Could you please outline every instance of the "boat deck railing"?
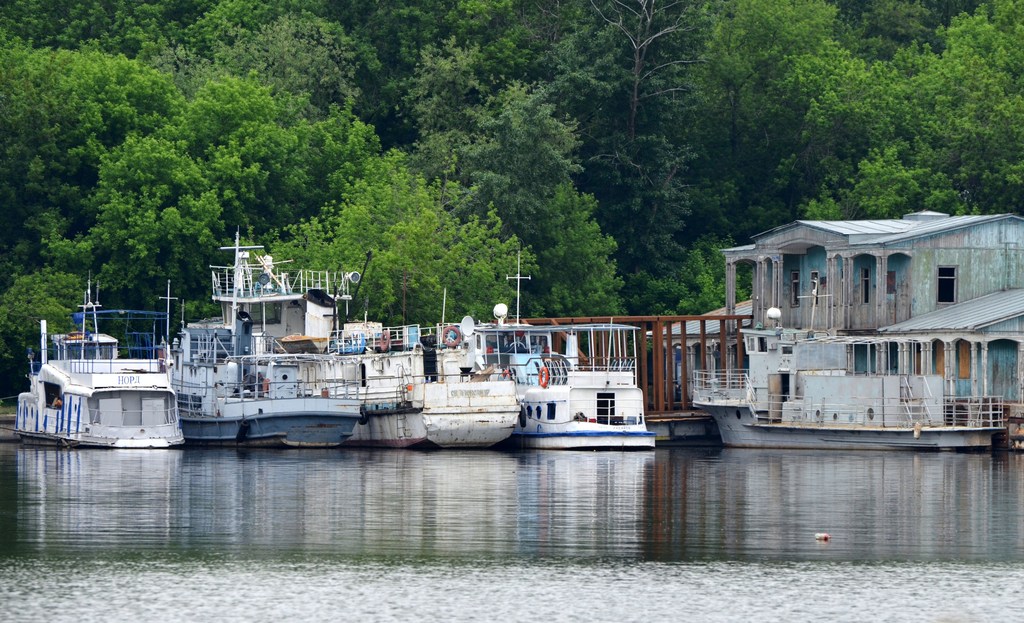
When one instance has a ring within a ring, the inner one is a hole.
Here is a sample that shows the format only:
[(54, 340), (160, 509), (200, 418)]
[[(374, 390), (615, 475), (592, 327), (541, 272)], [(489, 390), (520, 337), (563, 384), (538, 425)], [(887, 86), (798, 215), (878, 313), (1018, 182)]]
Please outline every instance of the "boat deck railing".
[(285, 398), (331, 398), (335, 399), (356, 398), (358, 389), (355, 383), (341, 380), (297, 381), (274, 382), (260, 375), (249, 375), (240, 383), (218, 383), (212, 387), (204, 383), (184, 381), (174, 384), (178, 395), (178, 403), (182, 413), (195, 414), (203, 414), (203, 401), (212, 397), (220, 397), (246, 401), (266, 401)]
[(410, 351), (422, 343), (436, 345), (436, 330), (423, 327), (417, 324), (410, 325), (386, 326), (364, 330), (339, 329), (333, 332), (328, 348), (328, 352), (339, 354), (359, 354), (367, 352)]
[(299, 269), (292, 273), (280, 272), (265, 272), (260, 264), (249, 264), (241, 272), (242, 277), (239, 283), (235, 283), (235, 268), (225, 266), (213, 267), (212, 276), (212, 284), (213, 296), (219, 299), (225, 299), (235, 296), (246, 298), (303, 293), (316, 289), (330, 293), (334, 291), (334, 285), (340, 282), (337, 274), (330, 271)]
[(944, 402), (944, 420), (946, 424), (953, 426), (961, 426), (1004, 427), (1006, 423), (1004, 398), (1000, 396), (984, 396), (980, 397), (960, 398), (950, 399)]
[(726, 400), (744, 400), (753, 403), (755, 394), (748, 375), (744, 371), (732, 370), (695, 370), (693, 374), (692, 388), (694, 400), (699, 401)]
[(794, 399), (778, 395), (770, 395), (765, 399), (750, 403), (759, 421), (767, 424), (792, 423), (876, 427), (911, 428), (918, 425), (931, 427), (944, 426), (989, 427), (996, 428), (1004, 426), (1002, 398), (997, 397), (983, 397), (948, 400), (939, 405), (896, 397), (880, 400), (876, 398), (851, 396), (846, 402), (824, 401), (808, 401), (798, 398)]
[[(139, 374), (166, 373), (166, 366), (164, 360), (150, 359), (117, 359), (111, 360), (65, 359), (63, 360), (49, 360), (49, 364), (73, 374), (113, 374), (124, 375)], [(34, 374), (38, 374), (40, 366), (34, 364), (32, 368)]]
[[(561, 354), (527, 354), (501, 354), (495, 363), (500, 369), (509, 371), (510, 375), (521, 385), (576, 386), (593, 386), (597, 384), (610, 384), (614, 385), (635, 384), (636, 363), (634, 359), (626, 357), (583, 359), (573, 362)], [(488, 355), (487, 360), (493, 359), (494, 355)]]

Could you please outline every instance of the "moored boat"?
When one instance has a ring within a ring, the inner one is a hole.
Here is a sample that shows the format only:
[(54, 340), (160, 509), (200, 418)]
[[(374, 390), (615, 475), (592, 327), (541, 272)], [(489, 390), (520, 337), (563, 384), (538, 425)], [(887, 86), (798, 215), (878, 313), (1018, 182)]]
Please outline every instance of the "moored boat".
[(261, 255), (262, 246), (240, 246), (236, 237), (235, 246), (221, 248), (234, 252), (233, 265), (213, 268), (213, 300), (221, 304), (222, 317), (188, 324), (174, 344), (171, 376), (179, 398), (182, 431), (188, 444), (301, 447), (336, 447), (350, 437), (360, 417), (360, 404), (353, 384), (343, 381), (335, 369), (337, 358), (317, 352), (329, 333), (334, 319), (334, 300), (329, 293), (339, 278), (325, 271), (300, 270), (293, 274), (280, 271), (270, 255)]
[(496, 372), (485, 374), (473, 373), (473, 360), (468, 345), (460, 339), (437, 340), (437, 329), (424, 329), (417, 325), (386, 327), (374, 322), (347, 323), (335, 343), (335, 349), (346, 362), (347, 378), (357, 381), (365, 418), (346, 445), (399, 447), (486, 448), (505, 440), (511, 435), (520, 409), (514, 383)]
[[(175, 395), (169, 382), (162, 350), (155, 345), (156, 326), (165, 322), (166, 313), (130, 310), (103, 310), (87, 296), (83, 311), (72, 315), (79, 330), (70, 333), (48, 334), (46, 320), (41, 321), (40, 360), (30, 357), (29, 391), (20, 394), (14, 429), (23, 442), (69, 446), (124, 448), (166, 448), (183, 443)], [(99, 330), (104, 321), (116, 324), (129, 340), (126, 359), (120, 356), (122, 348), (117, 338)], [(140, 331), (139, 321), (151, 324), (151, 332)]]
[(521, 403), (521, 409), (510, 442), (517, 447), (545, 449), (653, 449), (656, 435), (646, 428), (643, 394), (636, 381), (635, 327), (610, 323), (594, 323), (554, 326), (539, 326), (506, 322), (507, 306), (500, 304), (494, 308), (497, 322), (464, 327), (462, 333), (472, 344), (471, 353), (477, 370), (492, 370), (513, 380)]
[(694, 405), (709, 413), (717, 425), (724, 445), (735, 447), (832, 449), (982, 449), (992, 447), (994, 435), (1005, 430), (1002, 398), (988, 396), (960, 398), (947, 393), (947, 384), (941, 375), (920, 373), (921, 365), (896, 338), (857, 336), (831, 336), (826, 333), (781, 329), (751, 329), (744, 332), (745, 350), (749, 364), (746, 370), (697, 373), (694, 384)]

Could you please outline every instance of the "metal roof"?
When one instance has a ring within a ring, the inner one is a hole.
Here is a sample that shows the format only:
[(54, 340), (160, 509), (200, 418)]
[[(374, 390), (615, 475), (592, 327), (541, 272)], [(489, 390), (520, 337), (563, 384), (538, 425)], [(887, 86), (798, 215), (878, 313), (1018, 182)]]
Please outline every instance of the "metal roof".
[(975, 331), (1019, 316), (1024, 315), (1024, 289), (1011, 289), (994, 293), (918, 316), (902, 322), (879, 328), (879, 332), (886, 333), (953, 331)]
[[(715, 320), (709, 320), (705, 322), (705, 335), (712, 336), (720, 334), (721, 331), (720, 322)], [(748, 315), (752, 314), (752, 304), (749, 300), (736, 304), (734, 315)], [(700, 336), (700, 321), (692, 320), (694, 321), (687, 321), (685, 330), (687, 336)], [(726, 315), (726, 311), (724, 307), (706, 313), (707, 316), (722, 315)], [(672, 329), (672, 335), (679, 336), (679, 329), (677, 324), (673, 324)], [(750, 319), (743, 320), (743, 326), (750, 327)]]
[(901, 232), (919, 225), (920, 221), (915, 221), (900, 219), (879, 219), (875, 220), (841, 220), (833, 221), (811, 220), (798, 220), (753, 236), (755, 240), (760, 239), (799, 226), (809, 227), (842, 236), (883, 235)]
[[(752, 238), (759, 240), (799, 226), (811, 228), (847, 238), (848, 244), (871, 245), (891, 243), (1001, 220), (1022, 218), (1011, 214), (954, 216), (946, 216), (930, 212), (919, 212), (900, 219), (842, 220), (831, 221), (815, 220), (799, 220), (756, 235)], [(747, 247), (736, 247), (725, 251), (747, 251)]]
[(951, 231), (957, 229), (1000, 220), (1007, 218), (1020, 218), (1013, 215), (1000, 214), (998, 215), (966, 216), (958, 216), (915, 223), (915, 227), (907, 231), (864, 241), (861, 243), (882, 244), (900, 241), (938, 233)]

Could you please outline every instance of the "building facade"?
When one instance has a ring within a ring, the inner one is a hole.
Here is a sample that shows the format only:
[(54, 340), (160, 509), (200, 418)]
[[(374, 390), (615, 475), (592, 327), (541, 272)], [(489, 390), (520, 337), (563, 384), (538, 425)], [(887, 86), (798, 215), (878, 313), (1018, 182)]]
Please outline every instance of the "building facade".
[[(726, 263), (726, 314), (736, 313), (736, 267), (748, 263), (752, 268), (751, 311), (754, 323), (768, 323), (832, 335), (884, 335), (891, 340), (891, 348), (866, 365), (910, 372), (943, 374), (949, 393), (960, 397), (998, 395), (1009, 403), (1024, 403), (1024, 221), (1016, 215), (954, 216), (926, 211), (895, 219), (851, 221), (797, 221), (755, 236), (752, 244), (723, 250)], [(767, 317), (770, 308), (779, 309), (778, 319)]]

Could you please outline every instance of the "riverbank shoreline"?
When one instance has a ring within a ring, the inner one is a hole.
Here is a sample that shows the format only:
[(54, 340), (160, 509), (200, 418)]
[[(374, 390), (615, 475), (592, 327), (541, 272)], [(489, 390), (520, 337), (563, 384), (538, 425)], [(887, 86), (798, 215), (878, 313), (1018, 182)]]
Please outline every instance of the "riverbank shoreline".
[(15, 413), (0, 413), (0, 443), (14, 442), (18, 442), (19, 439), (14, 430), (15, 426)]

